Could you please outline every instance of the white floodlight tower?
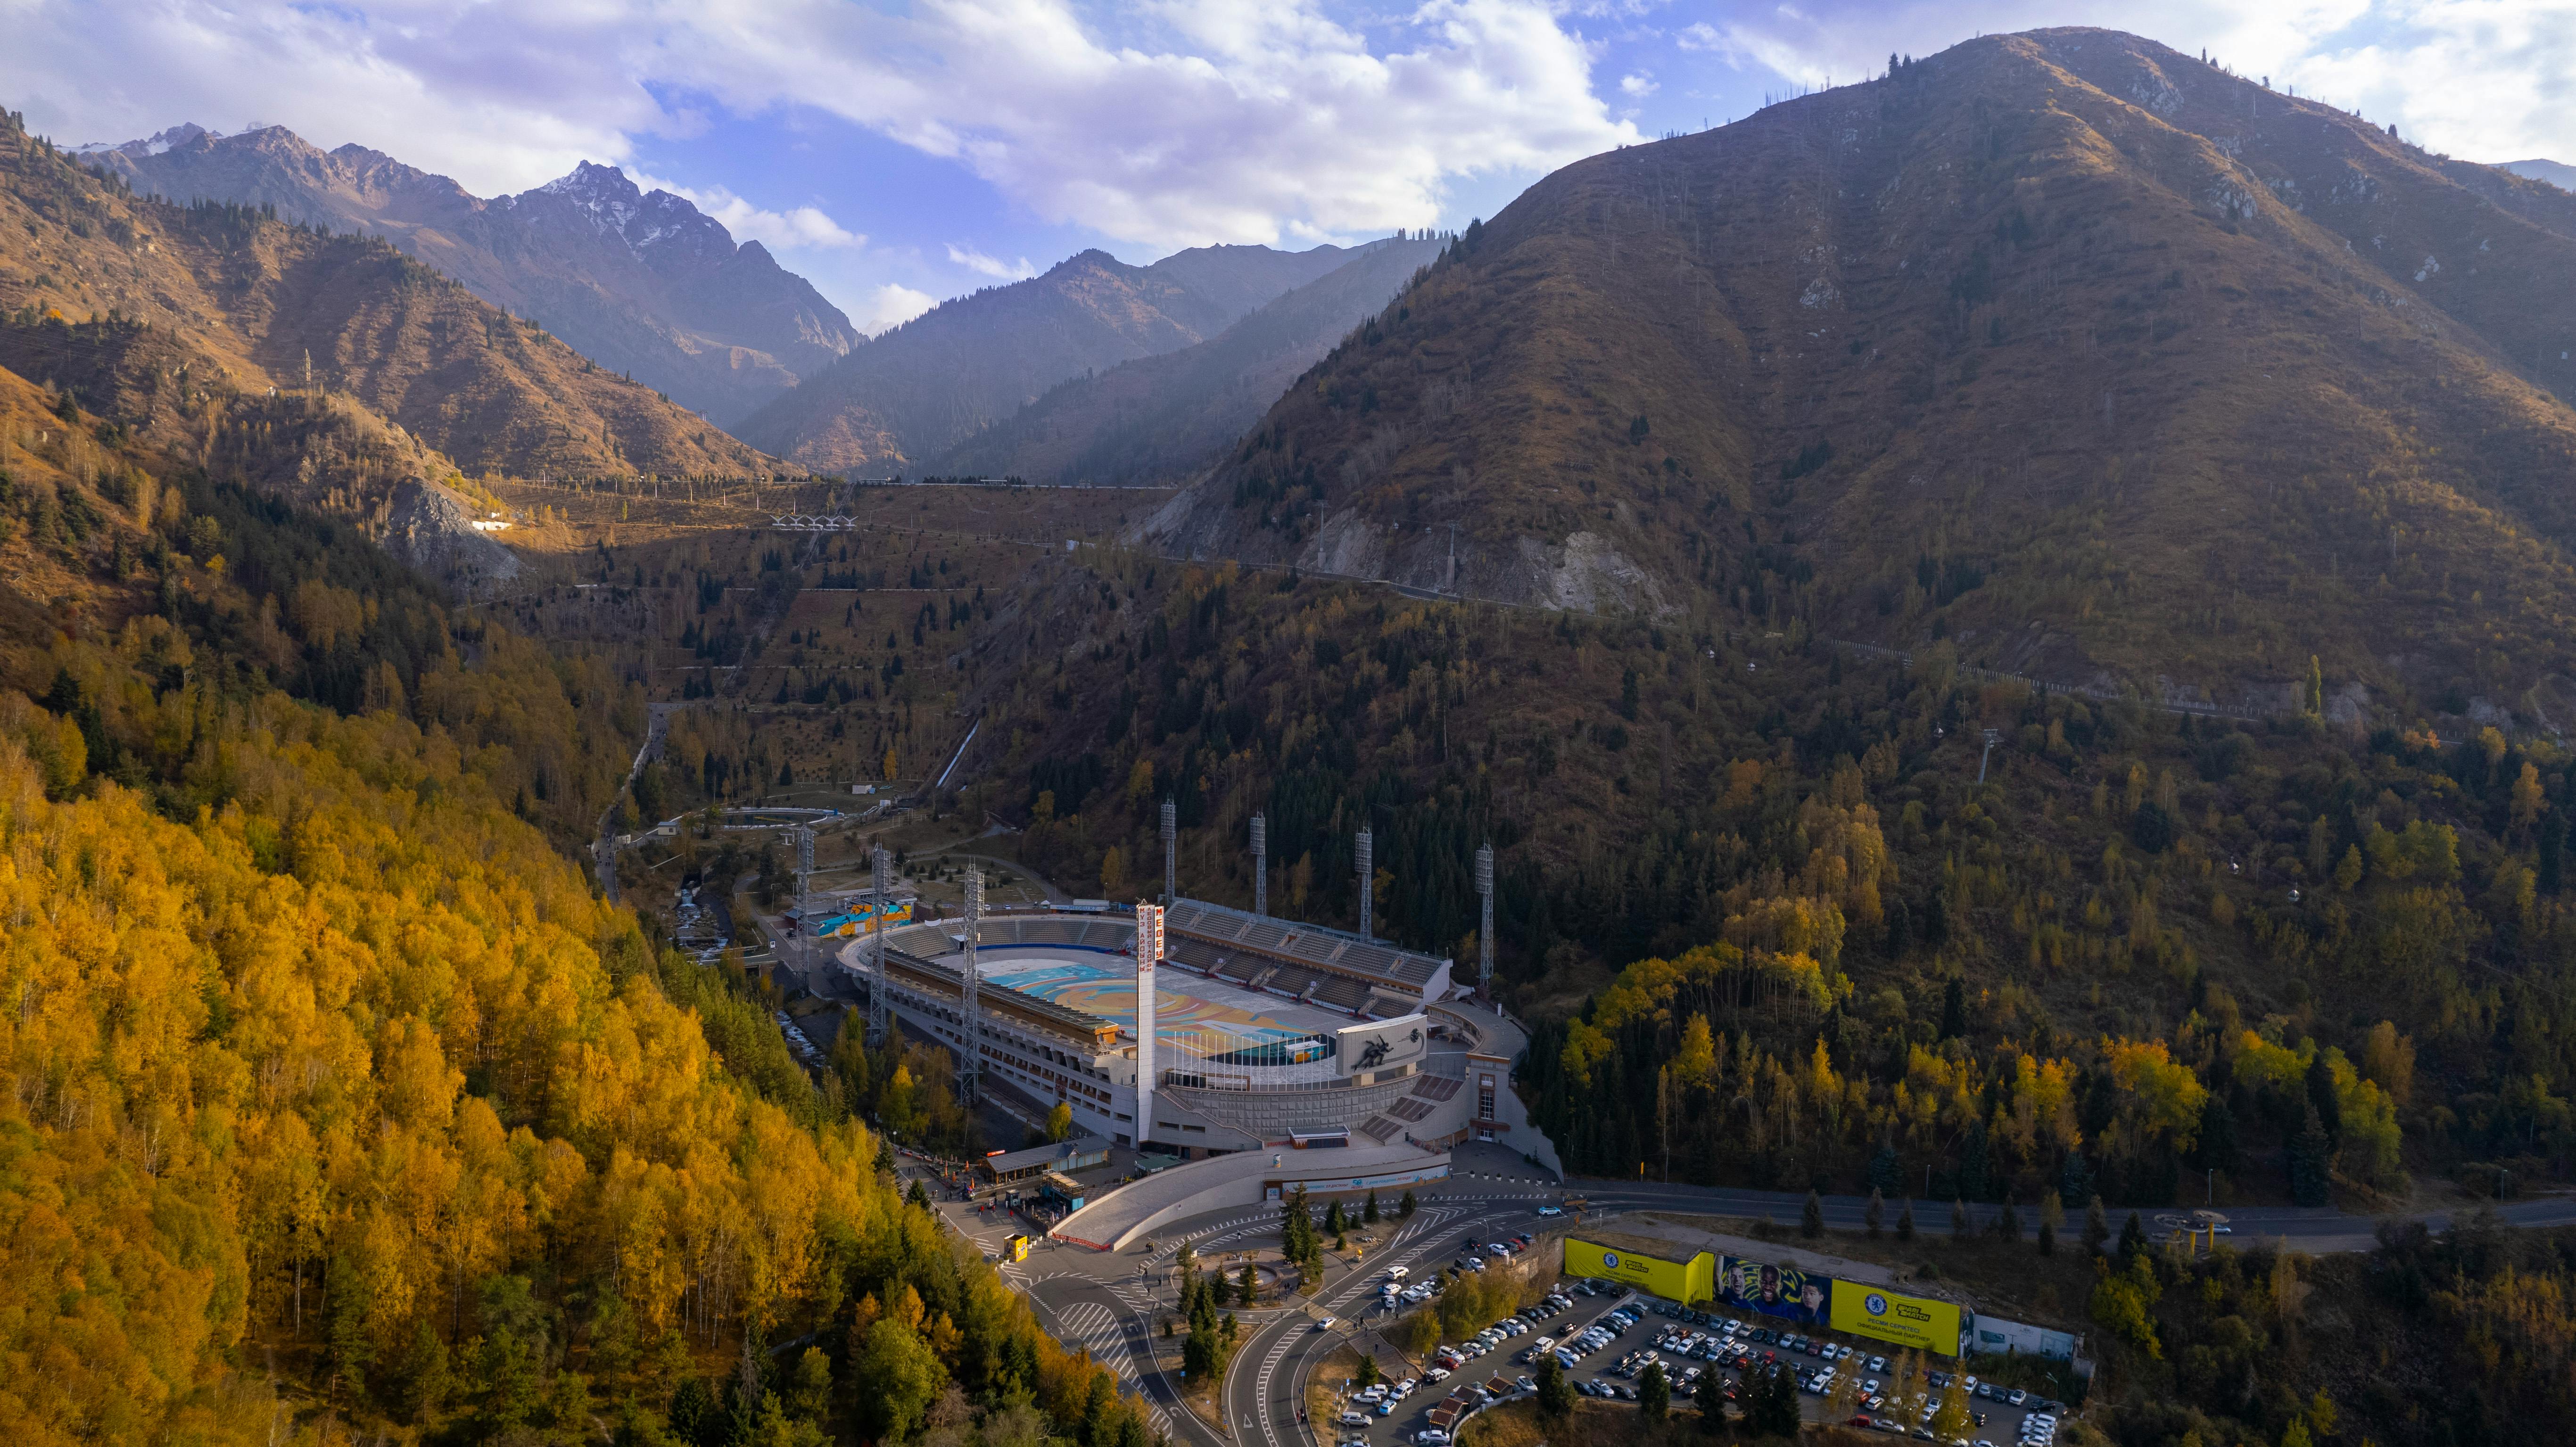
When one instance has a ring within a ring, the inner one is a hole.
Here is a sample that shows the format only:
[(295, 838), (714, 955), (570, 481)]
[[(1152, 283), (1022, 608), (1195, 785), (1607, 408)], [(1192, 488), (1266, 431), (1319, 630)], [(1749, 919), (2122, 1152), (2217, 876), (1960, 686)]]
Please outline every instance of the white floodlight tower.
[(1133, 1139), (1137, 1150), (1144, 1150), (1155, 1122), (1155, 1097), (1158, 1075), (1156, 1060), (1156, 972), (1164, 952), (1164, 908), (1152, 905), (1138, 905), (1135, 940), (1137, 1021), (1136, 1072), (1136, 1121)]
[(1257, 811), (1250, 820), (1250, 839), (1255, 877), (1254, 884), (1254, 913), (1258, 916), (1266, 915), (1266, 820), (1263, 813)]
[(962, 969), (962, 1046), (956, 1071), (960, 1102), (973, 1104), (978, 1098), (981, 1046), (979, 973), (976, 955), (983, 904), (983, 875), (979, 866), (969, 864), (964, 877), (964, 931)]
[(872, 899), (871, 926), (872, 959), (869, 986), (869, 1012), (868, 1035), (871, 1041), (881, 1042), (888, 1038), (891, 1020), (884, 933), (888, 903), (891, 862), (889, 852), (880, 845), (871, 849)]
[(1167, 908), (1177, 899), (1176, 882), (1176, 839), (1177, 817), (1175, 801), (1167, 797), (1160, 807), (1160, 831), (1164, 854), (1165, 872), (1163, 903)]
[(1359, 884), (1359, 911), (1358, 932), (1364, 938), (1371, 938), (1373, 893), (1373, 837), (1370, 829), (1363, 824), (1355, 839), (1355, 868)]
[(1481, 915), (1479, 935), (1480, 966), (1479, 988), (1488, 1000), (1492, 999), (1491, 979), (1494, 959), (1494, 858), (1492, 846), (1488, 843), (1480, 846), (1475, 857), (1475, 884), (1481, 900)]

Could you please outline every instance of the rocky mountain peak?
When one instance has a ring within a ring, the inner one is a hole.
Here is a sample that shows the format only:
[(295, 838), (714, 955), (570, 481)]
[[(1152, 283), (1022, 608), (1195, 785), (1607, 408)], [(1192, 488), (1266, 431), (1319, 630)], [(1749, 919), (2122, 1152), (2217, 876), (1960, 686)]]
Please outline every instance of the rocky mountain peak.
[(635, 255), (680, 244), (686, 250), (719, 259), (732, 255), (736, 248), (728, 229), (703, 213), (688, 199), (658, 188), (646, 194), (620, 168), (583, 161), (569, 174), (507, 201), (518, 206), (541, 194), (570, 204), (576, 213), (587, 217), (601, 232), (618, 236)]
[(192, 123), (181, 123), (146, 138), (119, 143), (93, 143), (79, 147), (77, 153), (83, 155), (115, 154), (139, 158), (157, 156), (202, 137), (220, 138), (222, 134)]

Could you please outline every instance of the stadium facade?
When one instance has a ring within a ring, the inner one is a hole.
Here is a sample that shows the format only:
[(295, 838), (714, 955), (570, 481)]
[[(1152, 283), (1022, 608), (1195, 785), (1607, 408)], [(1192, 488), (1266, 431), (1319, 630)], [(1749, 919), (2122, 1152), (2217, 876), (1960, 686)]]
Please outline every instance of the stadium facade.
[[(1451, 1142), (1479, 1130), (1509, 1130), (1492, 1119), (1495, 1089), (1520, 1033), (1486, 1009), (1450, 1004), (1453, 962), (1358, 934), (1180, 898), (1142, 921), (1149, 946), (1159, 922), (1162, 959), (1140, 971), (1136, 913), (1015, 912), (982, 917), (969, 951), (964, 919), (909, 922), (882, 930), (887, 1013), (906, 1035), (977, 1055), (979, 1076), (1043, 1105), (1069, 1104), (1077, 1132), (1191, 1158), (1295, 1138), (1363, 1145)], [(871, 989), (879, 936), (863, 932), (837, 954), (861, 990)], [(970, 959), (976, 976), (971, 1002), (964, 974)], [(969, 1042), (969, 1009), (980, 1022)]]

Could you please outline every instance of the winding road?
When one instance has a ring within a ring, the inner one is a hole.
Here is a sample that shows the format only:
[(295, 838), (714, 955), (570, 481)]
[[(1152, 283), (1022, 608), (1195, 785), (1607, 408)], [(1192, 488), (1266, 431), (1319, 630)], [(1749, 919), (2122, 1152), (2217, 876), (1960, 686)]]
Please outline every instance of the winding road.
[[(1451, 1179), (1417, 1191), (1419, 1210), (1409, 1221), (1380, 1223), (1381, 1243), (1356, 1265), (1328, 1254), (1324, 1285), (1310, 1302), (1237, 1313), (1246, 1331), (1223, 1389), (1224, 1427), (1212, 1425), (1185, 1405), (1178, 1376), (1157, 1366), (1153, 1350), (1161, 1317), (1175, 1309), (1174, 1257), (1185, 1240), (1203, 1261), (1255, 1247), (1276, 1257), (1279, 1217), (1276, 1205), (1216, 1211), (1175, 1224), (1131, 1250), (1107, 1253), (1042, 1238), (1028, 1261), (1001, 1269), (1060, 1340), (1089, 1350), (1150, 1406), (1158, 1429), (1190, 1447), (1307, 1447), (1317, 1440), (1297, 1420), (1309, 1370), (1346, 1341), (1378, 1324), (1377, 1288), (1387, 1268), (1401, 1263), (1422, 1277), (1454, 1257), (1469, 1237), (1482, 1242), (1532, 1228), (1538, 1207), (1580, 1193), (1595, 1213), (1656, 1209), (1793, 1221), (1804, 1207), (1799, 1193), (1577, 1180), (1565, 1186), (1501, 1147), (1469, 1145), (1455, 1151)], [(2371, 1249), (2383, 1220), (2416, 1219), (2439, 1231), (2452, 1223), (2449, 1211), (2402, 1217), (2357, 1216), (2329, 1209), (2258, 1207), (2228, 1213), (2237, 1239), (2277, 1238), (2310, 1253)], [(2502, 1204), (2495, 1213), (2505, 1223), (2532, 1228), (2576, 1224), (2576, 1196), (2548, 1196)], [(1020, 1226), (1005, 1215), (980, 1216), (962, 1203), (942, 1205), (954, 1225), (993, 1252)], [(1866, 1197), (1832, 1196), (1822, 1202), (1829, 1229), (1861, 1230)], [(1948, 1234), (1949, 1212), (1920, 1210), (1919, 1228), (1930, 1235)], [(1971, 1229), (1982, 1229), (1995, 1208), (1974, 1208)], [(1335, 1327), (1319, 1329), (1316, 1315), (1334, 1316)]]

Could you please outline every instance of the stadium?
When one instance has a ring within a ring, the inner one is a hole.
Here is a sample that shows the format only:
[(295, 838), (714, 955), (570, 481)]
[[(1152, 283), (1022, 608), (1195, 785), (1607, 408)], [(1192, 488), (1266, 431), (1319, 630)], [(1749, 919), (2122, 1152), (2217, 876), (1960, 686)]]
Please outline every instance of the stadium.
[[(974, 1044), (983, 1085), (1006, 1089), (1040, 1107), (1068, 1103), (1080, 1132), (1190, 1158), (1294, 1138), (1299, 1144), (1447, 1144), (1478, 1129), (1509, 1129), (1492, 1119), (1496, 1087), (1519, 1033), (1489, 1012), (1451, 1005), (1453, 962), (1354, 933), (1185, 898), (1161, 911), (1162, 961), (1141, 995), (1136, 914), (1054, 911), (983, 915), (974, 938)], [(936, 1040), (961, 1057), (969, 1047), (966, 921), (953, 919), (906, 923), (857, 935), (837, 955), (862, 992), (874, 989), (880, 936), (888, 1019), (911, 1038)], [(1140, 1018), (1153, 1039), (1141, 1050)]]

